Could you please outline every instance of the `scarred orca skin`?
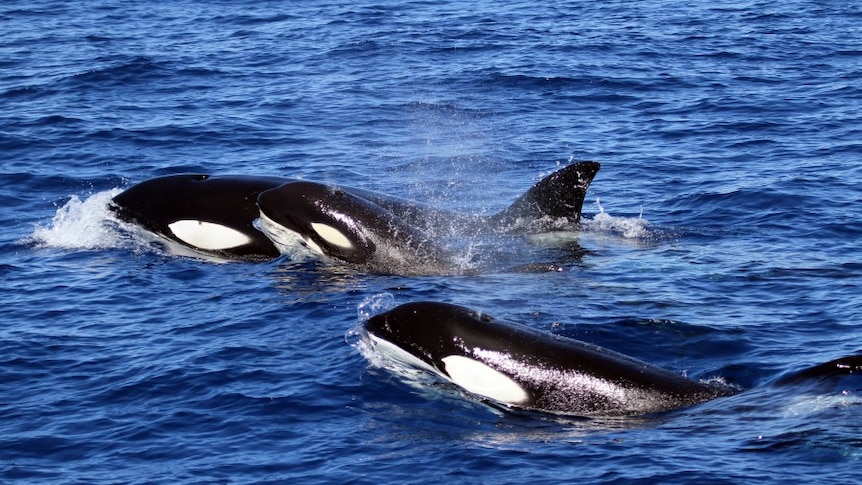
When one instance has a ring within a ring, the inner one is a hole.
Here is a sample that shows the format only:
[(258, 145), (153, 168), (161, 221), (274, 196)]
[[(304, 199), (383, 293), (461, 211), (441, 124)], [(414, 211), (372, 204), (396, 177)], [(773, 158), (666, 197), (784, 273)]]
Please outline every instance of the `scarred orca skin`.
[(120, 220), (140, 225), (147, 230), (200, 252), (230, 259), (272, 259), (280, 255), (276, 246), (253, 225), (258, 216), (257, 198), (260, 193), (283, 184), (290, 179), (275, 177), (247, 176), (215, 176), (199, 174), (182, 174), (159, 177), (142, 182), (127, 189), (113, 198), (111, 208)]
[(334, 259), (361, 266), (368, 271), (390, 274), (446, 274), (457, 272), (453, 256), (439, 240), (481, 234), (523, 234), (561, 228), (571, 228), (579, 222), (585, 194), (600, 166), (597, 162), (585, 161), (570, 165), (542, 179), (506, 209), (489, 217), (483, 217), (439, 210), (416, 203), (363, 190), (346, 188), (306, 181), (293, 181), (261, 193), (258, 199), (261, 229), (286, 253), (298, 239), (313, 251)]
[(371, 348), (397, 361), (430, 370), (472, 394), (499, 404), (516, 408), (585, 417), (640, 415), (667, 411), (700, 403), (732, 393), (728, 388), (700, 382), (604, 348), (530, 328), (516, 323), (500, 320), (464, 307), (436, 302), (416, 302), (402, 305), (366, 320), (364, 326)]

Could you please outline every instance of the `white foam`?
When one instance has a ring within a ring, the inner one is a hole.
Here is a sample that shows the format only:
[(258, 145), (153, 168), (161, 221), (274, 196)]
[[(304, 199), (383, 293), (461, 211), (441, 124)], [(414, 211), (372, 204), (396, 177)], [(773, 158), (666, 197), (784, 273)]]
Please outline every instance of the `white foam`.
[(807, 416), (819, 413), (828, 410), (856, 406), (862, 403), (862, 397), (851, 391), (844, 391), (838, 394), (820, 395), (808, 395), (794, 396), (791, 402), (785, 407), (784, 411), (785, 417)]
[(121, 192), (120, 188), (107, 191), (96, 193), (83, 200), (76, 195), (71, 196), (70, 200), (62, 206), (58, 208), (51, 222), (48, 226), (37, 225), (32, 235), (26, 242), (33, 243), (40, 247), (70, 249), (100, 249), (122, 247), (125, 241), (117, 225), (109, 222), (117, 222), (108, 208), (112, 198)]

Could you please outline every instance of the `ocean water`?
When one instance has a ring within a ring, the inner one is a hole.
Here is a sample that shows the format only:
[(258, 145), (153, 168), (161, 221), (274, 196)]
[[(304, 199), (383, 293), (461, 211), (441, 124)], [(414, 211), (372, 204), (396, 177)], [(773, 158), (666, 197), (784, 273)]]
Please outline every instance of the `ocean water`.
[[(115, 1), (8, 0), (0, 8), (0, 263), (0, 481), (25, 483), (525, 483), (853, 483), (862, 480), (862, 381), (858, 375), (777, 385), (780, 376), (862, 350), (862, 8), (852, 1), (642, 2), (439, 2)], [(160, 175), (190, 171), (296, 177), (362, 187), (466, 212), (485, 213), (503, 208), (542, 176), (582, 158), (603, 163), (588, 193), (581, 231), (512, 241), (538, 260), (566, 253), (562, 272), (408, 277), (362, 273), (313, 261), (217, 262), (177, 255), (120, 228), (106, 210), (110, 197), (137, 182)], [(606, 419), (552, 416), (490, 407), (444, 384), (417, 386), (372, 365), (357, 351), (357, 330), (364, 315), (414, 300), (441, 300), (607, 347), (697, 379), (721, 379), (740, 393), (658, 416)]]

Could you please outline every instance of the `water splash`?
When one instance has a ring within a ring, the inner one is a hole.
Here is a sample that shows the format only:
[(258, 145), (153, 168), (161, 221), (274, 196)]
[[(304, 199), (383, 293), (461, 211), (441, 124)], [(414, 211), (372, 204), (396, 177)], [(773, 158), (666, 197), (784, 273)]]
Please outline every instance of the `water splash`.
[(32, 235), (23, 242), (34, 244), (38, 247), (49, 248), (74, 249), (103, 249), (120, 247), (124, 246), (125, 239), (122, 235), (117, 224), (110, 224), (116, 221), (108, 207), (112, 198), (121, 192), (120, 188), (96, 193), (83, 200), (76, 195), (72, 195), (67, 203), (58, 208), (51, 222), (48, 226), (37, 225)]
[(600, 232), (608, 232), (617, 234), (627, 239), (647, 239), (652, 237), (648, 228), (649, 222), (644, 218), (642, 213), (637, 217), (628, 217), (612, 216), (605, 211), (597, 197), (595, 204), (600, 211), (591, 219), (586, 219), (582, 221), (582, 225), (586, 230)]
[(381, 293), (367, 297), (358, 305), (357, 310), (359, 321), (363, 323), (372, 317), (376, 315), (391, 309), (396, 306), (395, 298), (393, 294), (389, 293)]
[(376, 354), (364, 328), (364, 323), (374, 316), (389, 310), (395, 307), (396, 303), (394, 295), (390, 293), (380, 293), (366, 297), (357, 307), (357, 324), (345, 333), (345, 341), (361, 355), (371, 364), (376, 367), (380, 367), (385, 365), (385, 360)]
[(805, 394), (793, 397), (792, 401), (784, 408), (784, 417), (808, 416), (820, 413), (826, 411), (845, 408), (862, 404), (862, 396), (857, 395), (854, 391), (848, 390), (844, 390), (837, 394), (817, 395)]

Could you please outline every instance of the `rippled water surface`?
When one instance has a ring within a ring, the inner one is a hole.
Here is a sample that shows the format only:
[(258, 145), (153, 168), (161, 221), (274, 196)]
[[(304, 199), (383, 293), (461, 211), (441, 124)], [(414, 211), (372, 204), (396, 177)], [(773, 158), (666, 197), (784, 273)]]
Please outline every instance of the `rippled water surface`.
[[(0, 476), (4, 481), (82, 483), (406, 482), (501, 483), (853, 483), (862, 479), (862, 383), (858, 375), (777, 385), (780, 376), (862, 350), (862, 8), (854, 2), (456, 2), (152, 2), (11, 0), (0, 8), (0, 219), (5, 230), (0, 238)], [(179, 256), (119, 228), (106, 209), (111, 196), (144, 179), (179, 172), (273, 175), (347, 184), (476, 214), (502, 209), (544, 175), (582, 158), (603, 163), (586, 199), (582, 230), (509, 242), (537, 260), (564, 255), (560, 272), (407, 277), (370, 274), (311, 261), (217, 262)], [(718, 378), (740, 389), (738, 394), (658, 416), (591, 420), (498, 409), (443, 385), (415, 386), (371, 365), (356, 348), (360, 314), (418, 299), (450, 302), (609, 348), (696, 378)]]

